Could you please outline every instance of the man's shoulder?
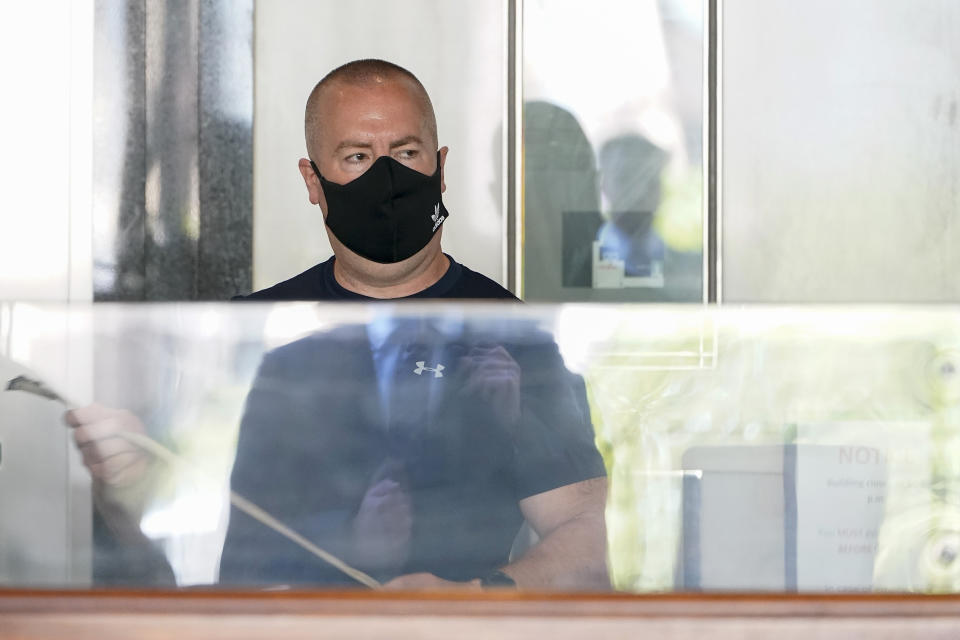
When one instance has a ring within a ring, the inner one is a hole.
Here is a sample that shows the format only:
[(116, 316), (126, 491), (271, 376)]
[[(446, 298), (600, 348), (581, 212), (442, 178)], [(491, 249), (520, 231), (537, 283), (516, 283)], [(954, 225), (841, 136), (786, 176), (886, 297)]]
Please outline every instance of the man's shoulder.
[(269, 301), (278, 301), (321, 300), (329, 298), (323, 283), (323, 274), (328, 262), (322, 262), (291, 278), (265, 289), (260, 290), (244, 296), (236, 296), (232, 300)]
[(519, 301), (510, 291), (488, 277), (476, 272), (461, 264), (460, 266), (461, 272), (457, 281), (444, 297), (464, 299), (497, 299)]

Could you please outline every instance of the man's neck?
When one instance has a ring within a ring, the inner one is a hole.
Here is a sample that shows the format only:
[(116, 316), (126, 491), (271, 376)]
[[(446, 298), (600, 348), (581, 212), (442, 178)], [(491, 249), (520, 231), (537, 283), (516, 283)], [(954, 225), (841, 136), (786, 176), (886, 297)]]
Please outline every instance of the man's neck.
[(334, 277), (337, 283), (345, 289), (368, 297), (382, 299), (402, 298), (418, 293), (428, 288), (440, 280), (450, 266), (450, 261), (442, 251), (438, 250), (435, 254), (395, 280), (373, 281), (368, 277), (352, 271), (344, 261), (334, 259)]

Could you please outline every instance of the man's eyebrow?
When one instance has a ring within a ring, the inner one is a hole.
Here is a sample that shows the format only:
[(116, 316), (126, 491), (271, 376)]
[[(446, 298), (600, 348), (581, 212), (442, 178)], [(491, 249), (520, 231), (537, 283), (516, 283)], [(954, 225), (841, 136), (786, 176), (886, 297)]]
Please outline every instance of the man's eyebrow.
[(409, 135), (399, 139), (390, 143), (390, 148), (392, 149), (411, 144), (423, 144), (422, 140), (417, 136), (413, 135)]
[[(372, 149), (372, 144), (368, 142), (355, 141), (351, 140), (344, 140), (337, 145), (334, 151), (336, 153), (344, 149), (352, 148)], [(409, 144), (423, 144), (422, 139), (415, 135), (409, 135), (389, 143), (392, 150)]]
[(346, 140), (339, 143), (336, 147), (334, 151), (335, 153), (347, 148), (372, 148), (372, 144), (367, 142), (363, 142), (348, 140)]

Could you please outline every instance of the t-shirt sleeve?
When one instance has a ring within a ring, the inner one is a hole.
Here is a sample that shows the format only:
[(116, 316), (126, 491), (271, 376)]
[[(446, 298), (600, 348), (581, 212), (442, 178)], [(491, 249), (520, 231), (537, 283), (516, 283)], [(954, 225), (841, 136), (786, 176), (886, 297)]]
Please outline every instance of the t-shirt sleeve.
[(519, 499), (592, 478), (605, 476), (605, 467), (595, 444), (595, 435), (591, 421), (585, 386), (582, 377), (569, 371), (565, 366), (556, 344), (551, 341), (547, 344), (520, 350), (518, 354), (521, 371), (521, 417), (515, 438), (514, 469), (517, 495)]

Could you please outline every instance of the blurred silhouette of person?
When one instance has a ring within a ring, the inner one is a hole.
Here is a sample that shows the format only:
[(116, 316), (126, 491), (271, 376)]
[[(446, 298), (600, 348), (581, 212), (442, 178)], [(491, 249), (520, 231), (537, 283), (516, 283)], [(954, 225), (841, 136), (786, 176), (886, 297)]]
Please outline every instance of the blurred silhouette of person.
[(664, 242), (653, 228), (654, 217), (661, 200), (661, 178), (668, 159), (668, 154), (638, 133), (614, 137), (602, 146), (599, 156), (601, 190), (609, 208), (609, 217), (597, 234), (602, 256), (624, 260), (624, 275), (628, 277), (650, 277), (662, 271), (665, 254)]
[(599, 187), (594, 150), (577, 120), (568, 110), (546, 102), (534, 101), (524, 104), (524, 293), (527, 300), (564, 300), (563, 287), (590, 287), (592, 283), (592, 242), (601, 223)]

